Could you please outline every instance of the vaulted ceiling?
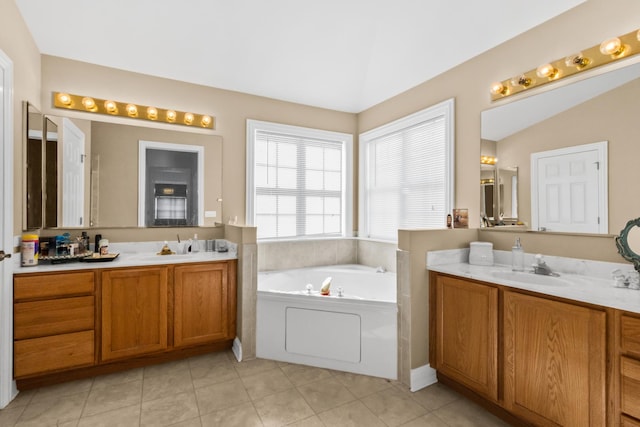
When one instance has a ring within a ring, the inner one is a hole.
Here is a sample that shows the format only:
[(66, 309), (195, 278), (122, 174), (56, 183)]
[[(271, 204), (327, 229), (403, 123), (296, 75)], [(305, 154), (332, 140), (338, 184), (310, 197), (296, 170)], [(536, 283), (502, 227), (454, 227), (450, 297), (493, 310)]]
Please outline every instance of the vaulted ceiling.
[(513, 0), (328, 0), (320, 1), (298, 0), (173, 0), (15, 0), (41, 53), (172, 79), (347, 112), (359, 112), (411, 88), (576, 6), (586, 0), (538, 0), (533, 7), (520, 8)]

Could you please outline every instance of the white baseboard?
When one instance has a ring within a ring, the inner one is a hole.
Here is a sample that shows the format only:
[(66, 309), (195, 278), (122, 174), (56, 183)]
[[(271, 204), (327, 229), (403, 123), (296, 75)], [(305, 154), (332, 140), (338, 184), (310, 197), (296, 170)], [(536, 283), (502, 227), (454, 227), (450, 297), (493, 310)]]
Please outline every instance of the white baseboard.
[(242, 346), (241, 342), (238, 337), (236, 337), (233, 342), (232, 349), (232, 351), (239, 362), (242, 361)]
[(410, 389), (412, 393), (426, 387), (437, 382), (436, 371), (427, 364), (417, 368), (411, 370), (410, 375)]

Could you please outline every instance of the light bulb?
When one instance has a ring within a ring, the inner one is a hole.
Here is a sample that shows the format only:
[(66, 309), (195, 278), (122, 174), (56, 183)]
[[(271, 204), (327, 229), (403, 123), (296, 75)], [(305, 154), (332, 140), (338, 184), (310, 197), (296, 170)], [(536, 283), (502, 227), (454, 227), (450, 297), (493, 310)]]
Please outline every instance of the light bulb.
[(591, 63), (590, 59), (583, 56), (582, 52), (578, 52), (578, 53), (565, 57), (565, 65), (568, 67), (574, 67), (581, 68), (585, 67)]
[(92, 111), (96, 109), (96, 105), (94, 99), (89, 97), (85, 97), (82, 99), (82, 103), (86, 110)]
[(609, 39), (602, 42), (600, 46), (600, 52), (605, 55), (618, 56), (625, 52), (625, 48), (620, 39), (616, 37)]
[(157, 118), (158, 112), (156, 108), (152, 107), (148, 107), (147, 110), (147, 117), (151, 120), (156, 120)]
[(532, 81), (531, 79), (524, 74), (520, 75), (512, 78), (510, 82), (512, 86), (516, 87), (517, 86), (522, 86), (526, 88), (527, 87), (531, 85)]
[(506, 95), (508, 91), (508, 89), (500, 82), (494, 82), (493, 84), (492, 82), (490, 89), (490, 93), (493, 95), (501, 95), (499, 94)]
[(184, 123), (188, 125), (190, 125), (192, 124), (194, 119), (194, 115), (191, 113), (185, 113), (184, 118)]
[(104, 106), (107, 111), (107, 112), (115, 114), (117, 111), (117, 105), (114, 101), (108, 100), (104, 102)]
[(206, 115), (204, 115), (201, 120), (201, 123), (203, 127), (208, 127), (211, 123), (212, 120), (210, 116)]
[(59, 93), (58, 95), (58, 99), (60, 103), (67, 106), (71, 104), (71, 96), (65, 93)]
[(172, 110), (168, 110), (166, 114), (167, 121), (171, 122), (175, 121), (176, 117), (176, 112)]
[(126, 106), (126, 110), (128, 114), (128, 115), (133, 117), (137, 116), (137, 106), (133, 104), (129, 104)]
[(536, 71), (536, 75), (539, 77), (544, 78), (555, 79), (558, 75), (558, 70), (550, 64), (548, 63), (539, 66)]

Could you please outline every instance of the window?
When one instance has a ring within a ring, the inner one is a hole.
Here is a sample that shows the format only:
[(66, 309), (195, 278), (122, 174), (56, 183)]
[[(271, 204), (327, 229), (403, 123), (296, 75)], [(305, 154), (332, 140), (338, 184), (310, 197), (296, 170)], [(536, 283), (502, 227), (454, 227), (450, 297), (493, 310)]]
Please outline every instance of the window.
[(397, 230), (419, 228), (435, 229), (445, 227), (446, 215), (451, 212), (453, 199), (453, 158), (454, 100), (450, 99), (434, 106), (367, 132), (360, 135), (360, 213), (359, 220), (360, 236), (393, 241), (397, 240)]
[(247, 120), (247, 223), (257, 226), (258, 239), (346, 236), (352, 229), (352, 166), (352, 135), (340, 133), (258, 121)]

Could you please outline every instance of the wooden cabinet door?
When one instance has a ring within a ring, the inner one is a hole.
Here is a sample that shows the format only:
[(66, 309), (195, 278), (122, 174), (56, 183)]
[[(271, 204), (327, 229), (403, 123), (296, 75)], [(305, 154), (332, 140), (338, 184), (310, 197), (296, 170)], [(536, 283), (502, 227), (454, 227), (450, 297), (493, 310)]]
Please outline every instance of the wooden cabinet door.
[(498, 354), (498, 289), (494, 287), (445, 276), (438, 276), (436, 294), (436, 369), (451, 378), (492, 399), (497, 400), (498, 381), (497, 376)]
[(151, 267), (147, 268), (134, 268), (106, 271), (102, 272), (102, 288), (101, 292), (102, 300), (102, 360), (108, 360), (164, 350), (167, 348), (167, 321), (168, 275), (166, 267)]
[(602, 426), (606, 424), (605, 395), (606, 352), (606, 312), (571, 304), (554, 301), (508, 291), (504, 291), (504, 404), (509, 411), (539, 426)]
[(174, 276), (174, 343), (175, 347), (214, 342), (220, 340), (232, 339), (229, 317), (231, 310), (231, 304), (229, 292), (228, 273), (228, 263), (216, 263), (214, 264), (187, 266), (176, 266)]

